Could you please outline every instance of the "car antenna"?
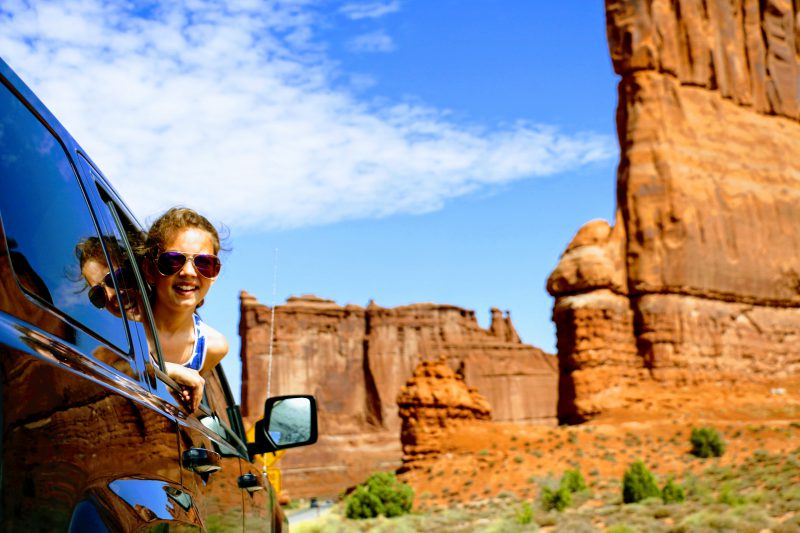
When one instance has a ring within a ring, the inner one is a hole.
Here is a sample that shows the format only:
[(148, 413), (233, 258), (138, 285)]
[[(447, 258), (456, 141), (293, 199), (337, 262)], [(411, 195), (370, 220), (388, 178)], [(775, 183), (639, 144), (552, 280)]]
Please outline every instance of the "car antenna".
[(272, 364), (274, 340), (275, 309), (276, 305), (277, 274), (278, 254), (278, 248), (275, 248), (274, 252), (273, 273), (272, 301), (270, 327), (270, 339), (268, 355), (267, 397), (267, 398), (271, 398), (271, 384)]

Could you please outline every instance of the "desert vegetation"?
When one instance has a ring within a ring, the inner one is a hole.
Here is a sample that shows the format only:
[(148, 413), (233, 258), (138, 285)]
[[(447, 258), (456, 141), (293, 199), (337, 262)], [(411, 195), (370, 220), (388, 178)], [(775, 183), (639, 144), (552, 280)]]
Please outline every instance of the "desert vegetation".
[[(788, 454), (773, 454), (756, 449), (738, 466), (726, 466), (710, 462), (697, 474), (691, 469), (669, 476), (654, 475), (642, 461), (633, 462), (624, 476), (618, 480), (597, 480), (574, 492), (567, 472), (555, 486), (552, 479), (537, 479), (539, 496), (527, 497), (508, 491), (488, 497), (444, 506), (433, 506), (394, 518), (380, 517), (362, 520), (347, 519), (345, 515), (346, 505), (340, 505), (327, 515), (315, 521), (294, 526), (293, 531), (303, 533), (321, 532), (404, 531), (448, 532), (455, 531), (509, 532), (520, 531), (586, 532), (605, 531), (614, 533), (746, 531), (800, 532), (800, 448)], [(634, 479), (643, 498), (627, 504), (624, 479)]]
[(409, 513), (413, 505), (414, 493), (412, 488), (398, 480), (394, 473), (380, 472), (372, 475), (365, 483), (358, 485), (355, 489), (345, 500), (345, 516), (350, 519), (364, 519), (382, 516), (390, 518)]
[(495, 532), (518, 531), (643, 533), (648, 532), (800, 532), (800, 406), (785, 399), (758, 400), (759, 404), (733, 404), (729, 401), (717, 403), (700, 397), (696, 404), (684, 403), (685, 410), (673, 417), (642, 415), (633, 409), (579, 426), (545, 427), (493, 424), (490, 432), (486, 427), (464, 428), (447, 436), (441, 456), (398, 477), (416, 491), (411, 513), (393, 518), (382, 516), (359, 520), (347, 519), (345, 499), (340, 501), (326, 516), (292, 527), (293, 532), (425, 531), (431, 533), (457, 531)]

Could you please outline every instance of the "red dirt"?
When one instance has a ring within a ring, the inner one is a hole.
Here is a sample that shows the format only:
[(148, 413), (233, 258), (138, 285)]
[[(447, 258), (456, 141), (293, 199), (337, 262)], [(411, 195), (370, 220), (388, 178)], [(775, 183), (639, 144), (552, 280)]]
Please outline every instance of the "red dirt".
[[(698, 473), (712, 464), (726, 465), (740, 464), (758, 448), (773, 453), (786, 453), (800, 447), (800, 380), (775, 384), (708, 385), (670, 389), (654, 387), (629, 392), (620, 407), (582, 425), (553, 427), (477, 422), (471, 426), (450, 431), (442, 439), (442, 454), (437, 458), (424, 461), (421, 467), (400, 476), (416, 490), (418, 507), (443, 506), (491, 498), (506, 490), (525, 498), (535, 498), (538, 493), (538, 479), (549, 475), (557, 481), (566, 469), (579, 467), (588, 483), (621, 479), (624, 471), (634, 460), (641, 459), (662, 479), (672, 474), (681, 479), (686, 472)], [(692, 427), (709, 426), (720, 432), (727, 446), (725, 453), (720, 459), (699, 460), (690, 455), (689, 437)]]

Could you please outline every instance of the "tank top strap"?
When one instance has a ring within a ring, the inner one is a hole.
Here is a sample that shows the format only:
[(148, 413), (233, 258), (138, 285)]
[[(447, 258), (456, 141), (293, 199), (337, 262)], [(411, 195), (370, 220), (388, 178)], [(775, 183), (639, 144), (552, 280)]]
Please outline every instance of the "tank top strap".
[(206, 338), (204, 328), (202, 327), (203, 323), (198, 314), (193, 315), (195, 330), (195, 339), (193, 351), (191, 358), (183, 365), (195, 370), (200, 371), (202, 368), (205, 358), (207, 349), (206, 344)]

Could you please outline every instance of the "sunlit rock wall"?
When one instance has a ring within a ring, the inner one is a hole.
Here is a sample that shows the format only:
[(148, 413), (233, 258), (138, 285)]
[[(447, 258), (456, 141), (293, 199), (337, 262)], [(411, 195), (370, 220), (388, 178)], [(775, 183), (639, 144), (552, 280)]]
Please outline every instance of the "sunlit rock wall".
[(612, 230), (596, 220), (580, 230), (547, 283), (556, 300), (553, 316), (557, 326), (560, 373), (559, 417), (577, 422), (600, 412), (625, 388), (640, 379), (675, 384), (746, 379), (777, 379), (797, 372), (800, 360), (797, 332), (800, 328), (800, 162), (800, 107), (798, 100), (798, 4), (779, 0), (606, 0), (607, 31), (614, 70), (620, 75), (617, 126), (621, 151), (617, 180), (617, 218)]
[[(490, 328), (480, 328), (473, 312), (450, 305), (418, 304), (386, 309), (372, 303), (365, 308), (353, 305), (344, 306), (311, 296), (290, 299), (275, 309), (271, 394), (314, 393), (319, 403), (320, 442), (308, 448), (293, 450), (281, 461), (288, 488), (295, 494), (333, 494), (367, 477), (372, 471), (398, 468), (402, 457), (397, 395), (421, 360), (443, 360), (471, 386), (478, 390), (488, 401), (495, 421), (549, 424), (556, 422), (557, 358), (520, 341), (509, 316), (493, 308)], [(246, 293), (242, 293), (240, 332), (242, 343), (242, 410), (249, 423), (261, 415), (267, 392), (269, 341), (272, 310)]]

